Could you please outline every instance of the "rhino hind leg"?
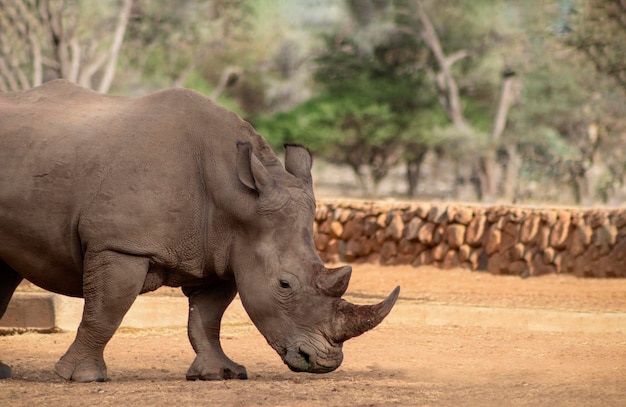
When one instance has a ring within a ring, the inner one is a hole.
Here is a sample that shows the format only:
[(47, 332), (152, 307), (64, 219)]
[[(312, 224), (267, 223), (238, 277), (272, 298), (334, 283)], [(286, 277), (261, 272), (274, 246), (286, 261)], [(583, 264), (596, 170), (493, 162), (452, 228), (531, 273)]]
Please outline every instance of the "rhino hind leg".
[(237, 291), (234, 281), (203, 287), (183, 288), (184, 293), (189, 297), (189, 304), (188, 336), (196, 355), (196, 357), (186, 375), (187, 380), (212, 380), (247, 379), (247, 373), (245, 367), (234, 362), (224, 354), (220, 341), (220, 330), (221, 320), (224, 312), (235, 296)]
[[(4, 315), (14, 292), (17, 286), (18, 286), (22, 279), (12, 268), (7, 265), (4, 261), (0, 260), (0, 319)], [(3, 379), (12, 377), (12, 372), (11, 367), (5, 364), (0, 361), (0, 379)]]
[(103, 356), (104, 348), (120, 324), (124, 316), (140, 292), (149, 266), (148, 259), (136, 256), (131, 256), (113, 252), (102, 252), (95, 254), (87, 254), (84, 261), (83, 287), (85, 302), (82, 320), (78, 328), (76, 338), (68, 350), (55, 366), (55, 371), (58, 375), (67, 380), (82, 382), (106, 381), (107, 377), (106, 365)]

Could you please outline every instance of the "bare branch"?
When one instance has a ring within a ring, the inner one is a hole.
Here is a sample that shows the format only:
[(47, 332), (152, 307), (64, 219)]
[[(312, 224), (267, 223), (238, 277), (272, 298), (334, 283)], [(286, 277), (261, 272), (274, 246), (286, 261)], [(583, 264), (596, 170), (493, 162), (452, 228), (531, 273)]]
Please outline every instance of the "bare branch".
[(9, 88), (7, 87), (6, 83), (2, 74), (0, 74), (0, 93), (8, 92), (9, 90)]
[(71, 53), (71, 61), (69, 73), (67, 79), (75, 83), (78, 82), (81, 59), (82, 54), (80, 45), (77, 37), (73, 36), (70, 41), (69, 46)]
[(242, 73), (241, 69), (236, 67), (228, 67), (223, 71), (219, 81), (217, 85), (213, 90), (209, 96), (210, 99), (215, 100), (221, 95), (228, 86), (230, 81), (234, 80)]
[(438, 82), (439, 86), (445, 84), (445, 89), (440, 88), (440, 91), (445, 91), (447, 103), (447, 113), (454, 124), (461, 132), (468, 133), (472, 133), (471, 127), (467, 122), (462, 111), (458, 87), (453, 77), (450, 69), (452, 64), (466, 55), (462, 54), (466, 51), (460, 51), (454, 55), (453, 59), (448, 58), (444, 53), (440, 43), (439, 38), (429, 18), (423, 8), (421, 2), (417, 1), (417, 8), (418, 16), (423, 25), (422, 37), (426, 44), (430, 48), (438, 63), (443, 80)]
[(91, 88), (91, 79), (94, 74), (104, 65), (109, 55), (105, 52), (99, 55), (97, 59), (82, 69), (78, 80), (78, 84), (82, 86)]
[(10, 69), (8, 67), (5, 60), (4, 61), (4, 57), (0, 56), (0, 73), (5, 79), (9, 86), (10, 90), (16, 91), (19, 90), (19, 86), (17, 81)]
[(31, 44), (33, 61), (32, 60), (33, 69), (33, 73), (32, 86), (35, 87), (41, 85), (43, 81), (43, 69), (42, 52), (39, 40), (35, 34), (31, 32), (29, 35), (29, 39)]
[(109, 91), (115, 72), (118, 57), (122, 44), (125, 32), (128, 22), (132, 5), (132, 0), (125, 0), (122, 10), (119, 17), (113, 40), (109, 53), (109, 59), (101, 82), (98, 91), (105, 93)]

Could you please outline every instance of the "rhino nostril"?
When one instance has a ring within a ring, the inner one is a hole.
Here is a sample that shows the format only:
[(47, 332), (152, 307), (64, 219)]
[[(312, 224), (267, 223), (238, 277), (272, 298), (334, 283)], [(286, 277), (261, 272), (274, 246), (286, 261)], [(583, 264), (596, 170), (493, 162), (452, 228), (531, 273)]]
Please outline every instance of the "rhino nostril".
[(301, 350), (299, 350), (299, 354), (302, 358), (306, 367), (305, 371), (306, 370), (307, 370), (311, 367), (312, 363), (311, 362), (311, 358), (309, 354)]

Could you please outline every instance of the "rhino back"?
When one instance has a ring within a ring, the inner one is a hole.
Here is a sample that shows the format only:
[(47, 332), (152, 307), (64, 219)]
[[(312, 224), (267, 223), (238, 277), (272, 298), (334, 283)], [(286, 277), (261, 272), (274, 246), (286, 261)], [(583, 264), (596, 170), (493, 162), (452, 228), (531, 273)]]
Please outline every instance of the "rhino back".
[(234, 166), (237, 141), (250, 141), (267, 164), (278, 162), (266, 143), (243, 120), (194, 92), (180, 89), (164, 91), (142, 98), (127, 98), (102, 95), (62, 81), (54, 81), (31, 91), (0, 96), (0, 233), (0, 257), (28, 279), (47, 289), (73, 295), (81, 295), (82, 256), (85, 250), (113, 250), (150, 257), (154, 264), (192, 274), (205, 267), (207, 247), (204, 238), (217, 208), (232, 208), (239, 202), (245, 207), (246, 191), (238, 184)]

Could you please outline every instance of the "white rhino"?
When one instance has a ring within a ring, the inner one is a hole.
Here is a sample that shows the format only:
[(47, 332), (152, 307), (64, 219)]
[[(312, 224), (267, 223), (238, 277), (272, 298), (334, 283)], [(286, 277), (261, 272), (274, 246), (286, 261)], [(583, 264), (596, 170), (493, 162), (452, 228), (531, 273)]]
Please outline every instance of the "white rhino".
[[(82, 382), (107, 380), (103, 350), (137, 296), (164, 286), (180, 286), (189, 299), (188, 337), (197, 355), (187, 373), (187, 379), (246, 379), (246, 369), (225, 356), (219, 341), (222, 314), (238, 292), (249, 317), (291, 370), (320, 373), (335, 370), (342, 361), (342, 342), (375, 327), (390, 311), (398, 297), (399, 286), (382, 302), (375, 305), (353, 305), (341, 299), (348, 286), (351, 267), (325, 268), (312, 242), (315, 205), (311, 175), (311, 157), (305, 147), (286, 145), (284, 168), (261, 136), (244, 120), (191, 90), (171, 89), (136, 99), (103, 95), (58, 79), (31, 90), (0, 95), (0, 317), (4, 313), (15, 289), (23, 278), (49, 291), (85, 299), (84, 313), (74, 342), (54, 369), (63, 378)], [(0, 362), (0, 376), (10, 376), (10, 367)]]

